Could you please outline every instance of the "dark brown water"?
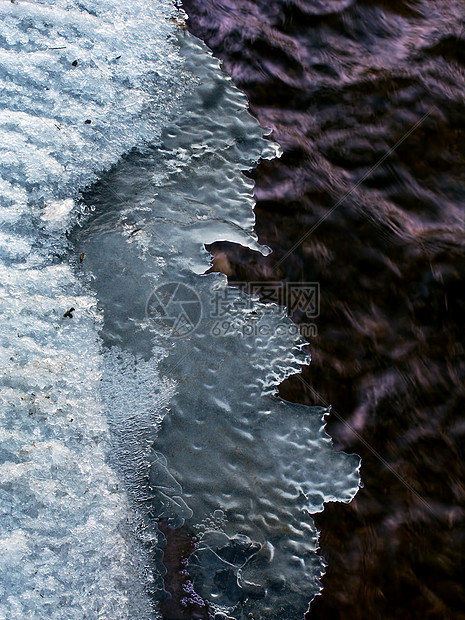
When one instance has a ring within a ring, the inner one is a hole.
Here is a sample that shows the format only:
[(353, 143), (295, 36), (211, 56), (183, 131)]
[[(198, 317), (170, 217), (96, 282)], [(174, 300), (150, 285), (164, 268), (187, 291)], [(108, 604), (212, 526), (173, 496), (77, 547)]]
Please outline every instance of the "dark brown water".
[(282, 397), (308, 404), (332, 403), (334, 409), (327, 427), (338, 449), (361, 454), (364, 487), (350, 505), (330, 504), (316, 520), (321, 532), (321, 550), (329, 564), (322, 595), (311, 605), (311, 619), (465, 619), (464, 512), (465, 356), (464, 351), (465, 283), (465, 4), (458, 0), (391, 0), (183, 0), (191, 31), (208, 43), (249, 98), (252, 112), (284, 148), (282, 160), (263, 163), (252, 173), (256, 181), (257, 227), (260, 240), (275, 251), (266, 258), (229, 244), (215, 244), (216, 268), (226, 271), (232, 280), (275, 280), (320, 283), (321, 303), (317, 336), (311, 339), (312, 365), (282, 385)]

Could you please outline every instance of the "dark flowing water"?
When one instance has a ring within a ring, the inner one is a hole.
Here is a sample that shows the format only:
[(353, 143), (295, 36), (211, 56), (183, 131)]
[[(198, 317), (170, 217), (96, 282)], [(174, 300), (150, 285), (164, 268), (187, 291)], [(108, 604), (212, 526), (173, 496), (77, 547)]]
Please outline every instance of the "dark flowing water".
[(312, 603), (311, 619), (422, 618), (465, 618), (464, 577), (464, 498), (463, 453), (465, 426), (464, 284), (465, 196), (465, 5), (458, 0), (372, 0), (184, 0), (190, 31), (206, 41), (250, 100), (251, 111), (283, 147), (283, 158), (261, 164), (252, 174), (256, 182), (257, 230), (261, 241), (275, 250), (268, 258), (231, 244), (215, 244), (216, 268), (225, 271), (233, 281), (319, 282), (321, 294), (317, 336), (311, 338), (312, 365), (283, 384), (280, 394), (287, 399), (317, 405), (331, 403), (334, 407), (327, 427), (338, 449), (361, 454), (363, 488), (350, 505), (331, 504), (316, 518), (321, 533), (321, 550), (328, 562), (323, 595)]

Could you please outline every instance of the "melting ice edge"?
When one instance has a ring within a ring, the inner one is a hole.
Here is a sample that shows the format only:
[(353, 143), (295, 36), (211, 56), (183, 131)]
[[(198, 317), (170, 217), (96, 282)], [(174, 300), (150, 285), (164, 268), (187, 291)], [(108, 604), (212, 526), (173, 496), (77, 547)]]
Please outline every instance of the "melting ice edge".
[[(198, 538), (198, 548), (188, 567), (198, 593), (206, 599), (213, 614), (259, 618), (301, 618), (319, 588), (324, 562), (317, 554), (318, 534), (311, 518), (328, 501), (350, 501), (359, 485), (359, 458), (335, 452), (324, 430), (324, 410), (288, 403), (275, 396), (278, 383), (310, 362), (288, 320), (282, 307), (243, 302), (244, 294), (230, 288), (222, 317), (238, 328), (218, 337), (212, 330), (211, 301), (228, 288), (225, 275), (207, 272), (211, 258), (203, 245), (225, 239), (265, 253), (254, 232), (253, 185), (241, 172), (280, 152), (247, 111), (247, 102), (202, 43), (177, 27), (181, 15), (167, 2), (46, 0), (33, 2), (0, 3), (0, 242), (2, 349), (0, 500), (2, 508), (0, 552), (4, 589), (0, 597), (0, 618), (157, 618), (154, 601), (163, 590), (162, 537), (155, 523), (162, 518), (177, 526), (185, 522)], [(179, 338), (146, 309), (152, 293), (169, 283), (194, 291), (201, 310), (196, 328)], [(268, 327), (254, 330), (246, 337), (240, 328), (243, 324)]]

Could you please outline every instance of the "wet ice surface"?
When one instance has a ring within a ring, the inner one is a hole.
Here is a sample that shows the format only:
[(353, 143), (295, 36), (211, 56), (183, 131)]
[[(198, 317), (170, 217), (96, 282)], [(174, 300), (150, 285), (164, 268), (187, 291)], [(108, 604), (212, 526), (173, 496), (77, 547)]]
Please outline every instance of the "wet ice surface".
[[(274, 395), (278, 384), (309, 361), (302, 349), (302, 342), (281, 308), (249, 301), (242, 292), (227, 287), (226, 278), (218, 273), (204, 275), (211, 259), (202, 246), (215, 240), (232, 240), (264, 252), (254, 235), (252, 184), (240, 173), (263, 156), (274, 156), (276, 147), (262, 139), (263, 132), (246, 111), (246, 102), (198, 41), (186, 37), (182, 43), (187, 65), (198, 83), (178, 118), (163, 132), (160, 146), (145, 154), (131, 153), (84, 199), (96, 209), (94, 215), (72, 235), (77, 267), (87, 273), (103, 312), (102, 338), (112, 360), (107, 396), (128, 376), (127, 360), (132, 357), (135, 369), (150, 362), (154, 350), (164, 352), (157, 367), (161, 377), (174, 383), (174, 394), (153, 433), (153, 445), (144, 453), (150, 485), (136, 500), (149, 505), (154, 519), (165, 519), (176, 528), (185, 523), (198, 534), (198, 547), (188, 566), (196, 591), (207, 600), (212, 610), (234, 615), (251, 612), (255, 618), (302, 618), (313, 595), (318, 592), (323, 563), (317, 552), (317, 532), (309, 515), (323, 509), (323, 501), (350, 501), (358, 486), (358, 458), (334, 452), (329, 438), (324, 432), (324, 410), (287, 403)], [(179, 315), (185, 302), (199, 305), (201, 312), (191, 314), (185, 309), (192, 322), (174, 324), (161, 314), (164, 306), (171, 318)], [(136, 389), (127, 406), (136, 418), (139, 405)], [(81, 253), (86, 254), (82, 265), (77, 261)], [(113, 363), (124, 358), (120, 369)]]
[[(273, 396), (279, 381), (309, 362), (282, 309), (248, 302), (241, 292), (230, 293), (220, 319), (229, 324), (226, 335), (219, 334), (210, 303), (228, 291), (225, 276), (206, 274), (210, 258), (203, 244), (223, 239), (266, 253), (254, 234), (252, 184), (240, 172), (278, 153), (246, 110), (246, 102), (201, 44), (186, 34), (175, 40), (175, 24), (168, 22), (170, 2), (28, 2), (1, 3), (0, 57), (1, 207), (2, 362), (7, 369), (2, 378), (1, 546), (5, 588), (0, 601), (0, 615), (10, 618), (144, 618), (156, 615), (149, 598), (163, 595), (161, 552), (164, 540), (155, 524), (162, 517), (175, 527), (185, 522), (199, 535), (199, 546), (190, 568), (196, 590), (216, 609), (236, 615), (249, 611), (255, 617), (301, 617), (318, 586), (323, 561), (316, 554), (316, 531), (309, 515), (330, 500), (349, 501), (358, 487), (358, 458), (335, 453), (323, 429), (323, 410), (290, 405)], [(202, 310), (199, 323), (181, 338), (173, 334), (151, 292), (171, 282), (188, 286)], [(81, 203), (78, 194), (113, 165)], [(69, 242), (64, 236), (74, 226)]]
[[(1, 375), (0, 546), (2, 581), (0, 618), (150, 618), (155, 612), (146, 592), (150, 584), (147, 551), (134, 534), (144, 516), (131, 509), (119, 472), (109, 466), (110, 436), (101, 401), (100, 386), (103, 373), (98, 336), (100, 316), (94, 295), (80, 284), (66, 258), (65, 230), (77, 217), (75, 202), (79, 192), (96, 179), (95, 173), (117, 162), (122, 154), (149, 137), (153, 140), (179, 96), (179, 88), (167, 79), (181, 60), (173, 40), (174, 27), (166, 21), (171, 3), (129, 3), (73, 1), (23, 2), (0, 2), (0, 255)], [(164, 400), (159, 383), (160, 396), (152, 395), (152, 407)]]
[[(334, 408), (327, 425), (338, 449), (361, 454), (364, 488), (350, 505), (333, 504), (315, 518), (322, 533), (322, 553), (329, 561), (323, 593), (311, 606), (311, 620), (370, 618), (464, 618), (463, 561), (463, 507), (465, 503), (463, 476), (465, 357), (463, 353), (465, 302), (465, 234), (464, 5), (460, 0), (330, 1), (302, 0), (184, 0), (191, 31), (203, 39), (225, 63), (226, 70), (248, 95), (252, 109), (263, 125), (271, 127), (284, 152), (281, 160), (262, 164), (256, 169), (257, 227), (261, 241), (274, 249), (268, 260), (226, 243), (213, 249), (233, 280), (319, 281), (322, 290), (318, 334), (312, 341), (312, 365), (302, 371), (306, 386), (295, 376), (279, 392), (291, 400), (313, 404), (330, 401)], [(373, 448), (383, 459), (373, 457)]]

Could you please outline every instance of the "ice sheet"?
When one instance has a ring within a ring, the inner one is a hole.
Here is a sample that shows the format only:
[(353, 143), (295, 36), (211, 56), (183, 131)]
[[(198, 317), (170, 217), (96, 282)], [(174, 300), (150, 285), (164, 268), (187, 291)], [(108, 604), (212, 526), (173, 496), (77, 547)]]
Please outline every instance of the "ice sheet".
[[(317, 533), (310, 516), (328, 501), (349, 501), (358, 487), (358, 458), (335, 453), (324, 431), (324, 410), (288, 404), (274, 396), (280, 380), (310, 361), (282, 307), (263, 305), (230, 288), (222, 274), (204, 275), (211, 260), (203, 245), (222, 238), (268, 254), (254, 233), (253, 184), (241, 173), (262, 158), (280, 153), (247, 111), (247, 103), (203, 45), (184, 32), (170, 2), (48, 0), (0, 2), (0, 232), (2, 383), (0, 425), (2, 437), (0, 486), (2, 570), (5, 574), (0, 613), (6, 618), (146, 618), (158, 615), (151, 602), (163, 594), (162, 536), (155, 525), (159, 519), (187, 527), (198, 536), (198, 550), (188, 566), (196, 589), (207, 601), (212, 613), (269, 618), (301, 618), (318, 585), (324, 562), (317, 554)], [(215, 300), (225, 298), (221, 318), (229, 327), (223, 334), (213, 311)], [(165, 307), (177, 321), (176, 330), (161, 312)], [(198, 311), (194, 327), (185, 302)]]
[[(319, 591), (323, 562), (316, 552), (318, 535), (310, 515), (329, 501), (350, 501), (358, 486), (358, 457), (336, 453), (324, 431), (324, 410), (287, 403), (275, 396), (278, 383), (310, 361), (302, 348), (303, 342), (282, 308), (253, 301), (237, 289), (230, 288), (222, 274), (204, 274), (211, 261), (202, 244), (225, 238), (267, 253), (254, 234), (253, 184), (241, 173), (262, 157), (276, 156), (276, 146), (264, 139), (264, 132), (246, 110), (246, 101), (199, 42), (187, 36), (182, 41), (187, 66), (198, 85), (186, 99), (182, 112), (163, 132), (161, 143), (150, 152), (128, 156), (85, 199), (96, 208), (91, 218), (73, 237), (75, 257), (85, 252), (86, 259), (78, 268), (88, 275), (103, 310), (102, 340), (112, 356), (118, 351), (133, 357), (136, 365), (153, 359), (153, 349), (166, 351), (157, 366), (161, 377), (174, 382), (174, 394), (156, 432), (148, 460), (153, 518), (167, 519), (174, 528), (184, 524), (199, 537), (198, 549), (188, 566), (196, 591), (206, 599), (212, 612), (237, 617), (250, 613), (255, 618), (302, 618), (312, 597)], [(123, 382), (126, 368), (119, 374)]]

